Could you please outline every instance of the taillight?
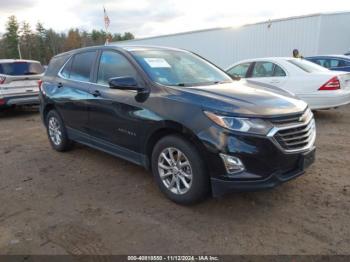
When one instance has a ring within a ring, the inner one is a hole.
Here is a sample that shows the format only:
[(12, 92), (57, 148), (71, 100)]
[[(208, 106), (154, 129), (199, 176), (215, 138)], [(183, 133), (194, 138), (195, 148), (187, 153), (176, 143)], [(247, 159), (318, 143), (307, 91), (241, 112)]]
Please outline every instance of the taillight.
[(42, 85), (43, 81), (42, 80), (38, 80), (38, 86), (40, 91), (42, 89)]
[(319, 88), (318, 90), (336, 90), (340, 89), (340, 82), (337, 76), (335, 76)]
[(0, 84), (3, 84), (5, 82), (6, 78), (7, 77), (1, 76), (0, 77)]

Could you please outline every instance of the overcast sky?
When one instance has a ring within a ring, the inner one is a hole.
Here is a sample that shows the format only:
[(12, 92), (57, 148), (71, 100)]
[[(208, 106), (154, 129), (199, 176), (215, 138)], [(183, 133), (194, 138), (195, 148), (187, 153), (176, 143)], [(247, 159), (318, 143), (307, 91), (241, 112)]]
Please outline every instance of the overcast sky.
[(104, 29), (103, 12), (104, 5), (111, 21), (110, 31), (114, 33), (128, 31), (134, 33), (138, 38), (143, 37), (216, 27), (237, 26), (244, 24), (278, 18), (322, 12), (345, 11), (350, 11), (349, 0), (261, 0), (183, 0), (53, 0), (0, 0), (0, 33), (5, 32), (5, 24), (8, 16), (16, 15), (19, 21), (27, 21), (34, 26), (38, 20), (43, 23), (46, 28), (52, 28), (58, 31), (65, 31), (72, 27), (89, 30), (93, 28), (98, 29)]

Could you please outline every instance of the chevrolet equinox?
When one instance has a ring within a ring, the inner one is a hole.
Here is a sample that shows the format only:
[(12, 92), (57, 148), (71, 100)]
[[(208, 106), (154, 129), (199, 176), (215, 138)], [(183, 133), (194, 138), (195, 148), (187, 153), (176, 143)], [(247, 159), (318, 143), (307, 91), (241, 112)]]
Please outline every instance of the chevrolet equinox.
[(39, 82), (41, 106), (40, 111), (52, 147), (58, 151), (65, 151), (71, 148), (73, 141), (95, 148), (145, 167), (151, 170), (160, 189), (169, 199), (181, 204), (190, 204), (200, 201), (211, 192), (214, 197), (232, 192), (265, 189), (269, 189), (303, 174), (305, 169), (314, 161), (316, 132), (313, 114), (304, 102), (294, 97), (277, 93), (267, 89), (251, 85), (244, 80), (234, 81), (223, 71), (203, 58), (187, 51), (176, 49), (146, 46), (117, 46), (109, 45), (75, 50), (55, 56), (51, 61), (42, 81)]

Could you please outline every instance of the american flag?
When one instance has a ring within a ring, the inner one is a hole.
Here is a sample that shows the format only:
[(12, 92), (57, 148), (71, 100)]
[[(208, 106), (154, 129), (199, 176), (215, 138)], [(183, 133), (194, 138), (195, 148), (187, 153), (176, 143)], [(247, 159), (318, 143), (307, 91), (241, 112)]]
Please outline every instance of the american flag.
[(104, 10), (104, 16), (105, 28), (107, 29), (108, 28), (110, 24), (110, 20), (108, 16), (105, 7)]

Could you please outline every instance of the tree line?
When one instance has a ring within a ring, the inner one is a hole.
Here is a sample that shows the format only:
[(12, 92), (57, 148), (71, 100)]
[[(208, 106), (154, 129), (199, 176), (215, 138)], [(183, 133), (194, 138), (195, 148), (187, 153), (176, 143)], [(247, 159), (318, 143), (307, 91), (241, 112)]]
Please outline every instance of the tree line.
[(74, 49), (84, 47), (96, 45), (101, 45), (105, 43), (107, 36), (110, 42), (120, 41), (134, 39), (134, 35), (128, 31), (123, 34), (116, 33), (108, 34), (102, 30), (98, 30), (86, 31), (72, 28), (66, 33), (60, 33), (56, 32), (52, 29), (46, 29), (42, 23), (38, 22), (36, 25), (35, 29), (32, 29), (29, 23), (25, 22), (19, 23), (15, 16), (10, 16), (7, 21), (5, 33), (0, 38), (0, 59), (19, 59), (19, 49), (23, 59), (39, 60), (43, 65), (47, 65), (52, 57), (60, 53)]

